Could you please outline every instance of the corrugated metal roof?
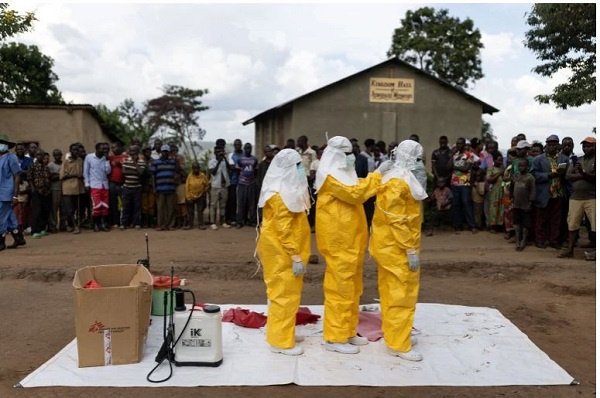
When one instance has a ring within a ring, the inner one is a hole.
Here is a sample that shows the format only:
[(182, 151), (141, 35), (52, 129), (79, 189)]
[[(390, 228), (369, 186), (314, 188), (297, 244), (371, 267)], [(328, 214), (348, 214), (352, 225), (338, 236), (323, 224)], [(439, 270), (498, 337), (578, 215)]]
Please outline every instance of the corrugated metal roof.
[(412, 69), (417, 73), (429, 78), (444, 86), (456, 91), (468, 99), (480, 103), (482, 106), (483, 113), (492, 114), (499, 111), (498, 109), (482, 101), (460, 88), (453, 85), (422, 70), (408, 63), (397, 58), (392, 58), (385, 61), (334, 82), (315, 90), (295, 98), (291, 100), (269, 109), (249, 119), (242, 123), (244, 126), (252, 123), (256, 120), (264, 117), (268, 114), (286, 107), (298, 100), (330, 87), (376, 68), (392, 63), (398, 64)]

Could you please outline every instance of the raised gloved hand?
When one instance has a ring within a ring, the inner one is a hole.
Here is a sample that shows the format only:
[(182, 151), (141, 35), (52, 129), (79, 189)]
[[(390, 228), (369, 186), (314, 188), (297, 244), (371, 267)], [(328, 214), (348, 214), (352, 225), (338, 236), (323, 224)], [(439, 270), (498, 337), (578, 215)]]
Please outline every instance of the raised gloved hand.
[(385, 173), (392, 169), (394, 163), (390, 160), (385, 160), (387, 161), (382, 162), (378, 168), (377, 169), (380, 173), (381, 175), (385, 175)]
[(296, 276), (300, 276), (306, 273), (306, 267), (301, 259), (299, 255), (294, 255), (293, 257), (292, 255), (293, 267), (293, 274)]

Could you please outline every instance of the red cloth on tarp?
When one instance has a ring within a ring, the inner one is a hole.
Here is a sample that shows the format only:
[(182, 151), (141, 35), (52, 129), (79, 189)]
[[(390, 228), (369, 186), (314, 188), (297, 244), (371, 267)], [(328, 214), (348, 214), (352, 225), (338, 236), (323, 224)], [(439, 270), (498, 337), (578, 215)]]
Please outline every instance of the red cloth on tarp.
[(296, 325), (301, 325), (312, 324), (317, 323), (321, 316), (317, 314), (313, 314), (308, 307), (300, 307), (296, 315)]
[[(222, 320), (224, 322), (231, 322), (239, 326), (250, 328), (260, 328), (266, 325), (267, 317), (263, 314), (238, 307), (236, 308), (227, 310), (223, 315)], [(313, 314), (308, 307), (300, 307), (296, 315), (296, 325), (314, 324), (320, 319), (320, 315)]]
[(383, 337), (383, 333), (381, 329), (382, 324), (381, 320), (381, 316), (380, 312), (371, 312), (361, 311), (359, 315), (359, 322), (357, 328), (357, 333), (361, 336), (366, 338), (372, 342), (377, 341)]
[(263, 314), (259, 313), (238, 307), (227, 310), (223, 315), (222, 320), (224, 322), (231, 322), (239, 326), (250, 328), (258, 328), (263, 327), (266, 323), (268, 317)]

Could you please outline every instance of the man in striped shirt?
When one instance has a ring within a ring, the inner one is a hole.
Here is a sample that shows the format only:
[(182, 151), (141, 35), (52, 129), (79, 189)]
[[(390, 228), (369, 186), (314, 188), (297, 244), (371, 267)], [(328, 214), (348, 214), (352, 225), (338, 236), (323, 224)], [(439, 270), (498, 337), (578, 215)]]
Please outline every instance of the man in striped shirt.
[(124, 181), (122, 191), (122, 222), (120, 228), (124, 229), (132, 225), (137, 229), (141, 228), (141, 211), (142, 191), (141, 180), (144, 174), (146, 167), (146, 163), (139, 155), (140, 148), (136, 145), (129, 146), (129, 157), (124, 160), (122, 164), (122, 172), (124, 177)]
[(167, 144), (161, 146), (161, 157), (153, 162), (151, 169), (153, 175), (154, 187), (157, 197), (157, 208), (158, 216), (156, 231), (171, 229), (174, 215), (176, 196), (175, 174), (177, 166), (175, 159), (169, 159), (170, 148)]

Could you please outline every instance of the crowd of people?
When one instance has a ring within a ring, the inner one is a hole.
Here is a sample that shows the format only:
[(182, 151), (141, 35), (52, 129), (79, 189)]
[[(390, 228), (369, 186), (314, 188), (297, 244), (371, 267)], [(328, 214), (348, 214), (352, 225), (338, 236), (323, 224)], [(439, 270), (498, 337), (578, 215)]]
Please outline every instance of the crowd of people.
[[(196, 161), (189, 168), (177, 145), (156, 139), (150, 147), (135, 137), (127, 148), (119, 142), (95, 144), (94, 152), (88, 154), (82, 143), (72, 143), (65, 155), (59, 148), (47, 153), (35, 143), (11, 143), (6, 139), (0, 141), (11, 144), (20, 173), (13, 191), (6, 194), (18, 226), (5, 229), (16, 237), (10, 248), (25, 244), (24, 234), (36, 239), (61, 231), (79, 234), (82, 227), (100, 231), (133, 228), (155, 228), (162, 231), (193, 228), (210, 229), (256, 226), (260, 210), (257, 205), (262, 183), (274, 156), (282, 149), (295, 149), (299, 154), (313, 200), (308, 218), (311, 231), (315, 233), (316, 175), (325, 146), (310, 145), (305, 135), (295, 140), (289, 138), (283, 148), (272, 145), (264, 146), (261, 160), (252, 154), (252, 144), (234, 140), (232, 153), (227, 153), (225, 139), (217, 139), (213, 157), (205, 168)], [(589, 246), (595, 247), (595, 137), (588, 137), (581, 142), (583, 157), (575, 156), (573, 139), (550, 134), (544, 144), (537, 142), (530, 144), (523, 133), (511, 139), (510, 149), (504, 154), (499, 151), (497, 142), (489, 138), (458, 138), (451, 147), (446, 136), (439, 137), (439, 147), (432, 152), (430, 160), (431, 172), (428, 185), (425, 155), (417, 163), (413, 172), (430, 197), (423, 201), (426, 216), (423, 226), (426, 236), (432, 236), (435, 229), (447, 222), (458, 232), (466, 228), (475, 233), (483, 230), (501, 234), (520, 251), (529, 243), (539, 248), (563, 249), (558, 256), (572, 258), (574, 248), (578, 243), (580, 222), (588, 228)], [(397, 143), (366, 139), (362, 150), (358, 140), (350, 139), (355, 170), (359, 178), (365, 178), (390, 157)], [(368, 227), (373, 217), (376, 197), (372, 196), (363, 203)], [(419, 136), (412, 134), (408, 139), (419, 142)]]
[(469, 141), (459, 137), (451, 149), (446, 136), (439, 137), (439, 148), (433, 151), (431, 161), (436, 187), (430, 198), (433, 208), (432, 222), (425, 235), (433, 236), (433, 228), (448, 219), (456, 231), (461, 231), (466, 225), (474, 234), (483, 229), (493, 233), (503, 232), (507, 241), (515, 243), (515, 250), (522, 251), (529, 242), (542, 249), (550, 247), (560, 251), (558, 257), (572, 257), (581, 224), (585, 224), (588, 229), (589, 242), (580, 246), (595, 248), (595, 137), (587, 137), (580, 143), (584, 156), (578, 157), (574, 152), (574, 143), (571, 137), (565, 137), (561, 140), (554, 134), (548, 136), (544, 144), (537, 142), (530, 144), (523, 133), (512, 138), (510, 148), (505, 155), (499, 151), (497, 142), (490, 139), (484, 140), (475, 137)]

